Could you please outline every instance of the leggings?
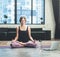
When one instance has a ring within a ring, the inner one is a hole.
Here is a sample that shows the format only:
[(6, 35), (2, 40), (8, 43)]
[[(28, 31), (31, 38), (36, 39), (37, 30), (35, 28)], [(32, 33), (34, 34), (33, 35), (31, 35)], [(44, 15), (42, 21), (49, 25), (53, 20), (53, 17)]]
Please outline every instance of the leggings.
[(25, 47), (32, 48), (36, 48), (37, 44), (32, 42), (32, 41), (25, 42), (27, 43), (24, 45), (20, 44), (20, 42), (18, 41), (14, 41), (16, 42), (11, 42), (10, 46), (12, 47), (10, 48), (21, 48)]

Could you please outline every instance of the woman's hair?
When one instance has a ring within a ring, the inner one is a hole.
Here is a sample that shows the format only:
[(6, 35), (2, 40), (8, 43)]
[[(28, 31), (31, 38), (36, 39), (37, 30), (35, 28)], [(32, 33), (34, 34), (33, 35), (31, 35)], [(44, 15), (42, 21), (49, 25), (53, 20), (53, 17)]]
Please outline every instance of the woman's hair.
[(26, 22), (26, 17), (25, 16), (21, 16), (19, 21), (22, 22), (20, 21), (24, 18)]

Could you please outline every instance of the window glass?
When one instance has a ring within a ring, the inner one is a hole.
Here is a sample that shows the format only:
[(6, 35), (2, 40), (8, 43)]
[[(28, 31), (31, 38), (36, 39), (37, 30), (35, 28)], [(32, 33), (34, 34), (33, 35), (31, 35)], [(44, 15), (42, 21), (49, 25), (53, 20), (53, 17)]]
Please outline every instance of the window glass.
[(17, 0), (17, 23), (21, 23), (19, 22), (20, 16), (26, 16), (27, 20), (27, 24), (31, 24), (31, 0)]
[(14, 14), (15, 16), (14, 9), (15, 7), (14, 6), (15, 2), (14, 4), (14, 0), (0, 0), (0, 23), (5, 23), (3, 24), (8, 23), (15, 23), (15, 22), (14, 18), (15, 20), (14, 16), (15, 18)]

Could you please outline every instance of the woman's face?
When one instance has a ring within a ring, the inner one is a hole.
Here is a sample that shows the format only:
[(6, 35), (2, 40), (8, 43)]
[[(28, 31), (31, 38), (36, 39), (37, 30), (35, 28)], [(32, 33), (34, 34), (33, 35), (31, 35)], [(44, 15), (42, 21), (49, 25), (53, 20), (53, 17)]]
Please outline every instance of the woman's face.
[(23, 18), (22, 17), (21, 23), (22, 25), (26, 24), (26, 20)]

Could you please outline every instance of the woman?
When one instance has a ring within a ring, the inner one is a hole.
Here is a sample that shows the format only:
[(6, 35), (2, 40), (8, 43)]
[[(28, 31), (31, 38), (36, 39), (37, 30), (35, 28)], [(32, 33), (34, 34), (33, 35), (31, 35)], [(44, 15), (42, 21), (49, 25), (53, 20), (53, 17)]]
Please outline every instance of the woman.
[[(14, 48), (21, 47), (36, 47), (36, 44), (31, 35), (31, 31), (30, 27), (26, 26), (26, 19), (23, 15), (21, 18), (20, 16), (20, 22), (22, 24), (18, 27), (17, 27), (16, 31), (17, 30), (15, 39), (13, 41), (12, 39), (11, 47), (16, 47)], [(31, 41), (30, 42), (30, 40), (31, 40)]]

